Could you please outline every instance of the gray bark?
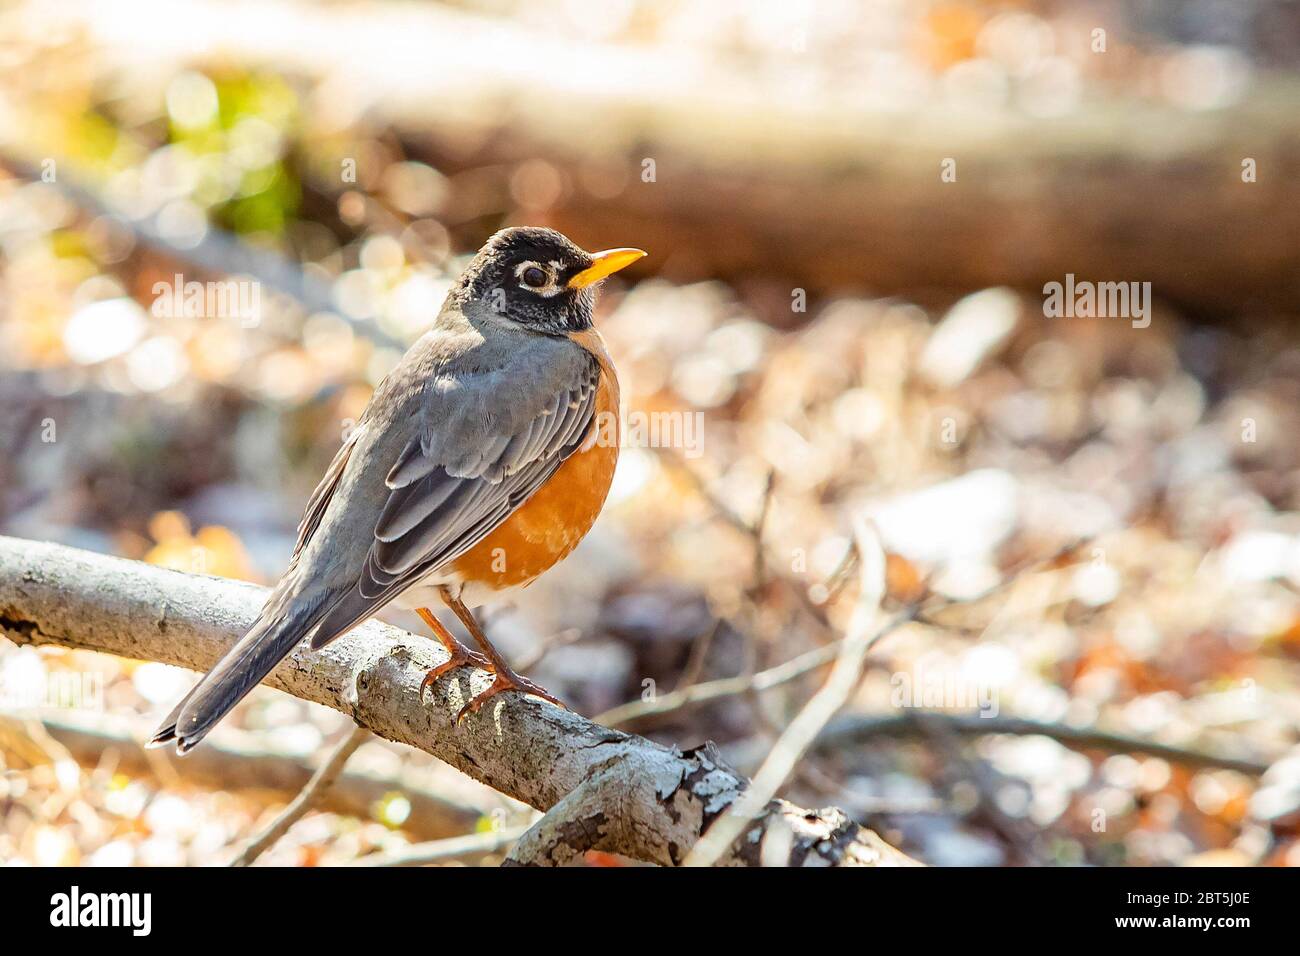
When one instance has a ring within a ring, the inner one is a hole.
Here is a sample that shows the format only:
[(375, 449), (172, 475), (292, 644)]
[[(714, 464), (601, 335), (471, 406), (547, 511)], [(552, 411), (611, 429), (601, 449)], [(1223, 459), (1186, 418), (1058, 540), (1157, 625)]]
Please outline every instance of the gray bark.
[[(542, 810), (549, 810), (597, 775), (601, 787), (587, 787), (522, 839), (515, 861), (534, 864), (560, 864), (591, 848), (665, 865), (679, 864), (701, 833), (741, 793), (747, 781), (722, 763), (711, 746), (685, 752), (601, 726), (536, 699), (506, 693), (457, 727), (454, 717), (470, 695), (487, 687), (489, 674), (467, 668), (437, 682), (421, 697), (421, 680), (445, 653), (434, 641), (371, 621), (318, 652), (299, 645), (265, 682), (294, 696), (339, 710), (379, 736), (427, 751), (500, 792)], [(204, 670), (244, 633), (260, 606), (266, 589), (239, 582), (191, 575), (60, 546), (0, 537), (0, 629), (17, 644), (70, 646)], [(776, 825), (790, 845), (790, 865), (906, 865), (914, 862), (835, 808), (809, 812), (775, 799), (719, 862), (728, 865), (757, 865), (764, 837)]]

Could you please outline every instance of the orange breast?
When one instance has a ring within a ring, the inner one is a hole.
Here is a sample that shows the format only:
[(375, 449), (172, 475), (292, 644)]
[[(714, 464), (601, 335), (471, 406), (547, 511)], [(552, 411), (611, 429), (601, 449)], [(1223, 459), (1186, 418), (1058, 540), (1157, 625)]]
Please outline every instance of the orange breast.
[(607, 497), (618, 458), (618, 392), (611, 370), (602, 369), (601, 382), (597, 394), (595, 432), (534, 495), (482, 541), (451, 564), (449, 569), (466, 583), (473, 582), (498, 590), (527, 584), (568, 555), (591, 528)]

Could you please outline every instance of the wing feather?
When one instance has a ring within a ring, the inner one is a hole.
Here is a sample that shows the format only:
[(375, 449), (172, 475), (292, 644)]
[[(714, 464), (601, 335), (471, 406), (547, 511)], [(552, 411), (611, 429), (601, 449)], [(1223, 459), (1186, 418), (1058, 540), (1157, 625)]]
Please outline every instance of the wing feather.
[(595, 359), (583, 351), (576, 386), (570, 381), (536, 402), (534, 415), (512, 425), (506, 418), (495, 422), (471, 443), (457, 429), (482, 428), (482, 419), (464, 411), (479, 402), (480, 396), (463, 395), (463, 406), (404, 447), (387, 473), (387, 493), (374, 528), (374, 538), (353, 588), (338, 596), (313, 631), (312, 645), (317, 648), (372, 614), (398, 594), (434, 570), (465, 553), (495, 529), (528, 498), (578, 449), (594, 422), (600, 368)]

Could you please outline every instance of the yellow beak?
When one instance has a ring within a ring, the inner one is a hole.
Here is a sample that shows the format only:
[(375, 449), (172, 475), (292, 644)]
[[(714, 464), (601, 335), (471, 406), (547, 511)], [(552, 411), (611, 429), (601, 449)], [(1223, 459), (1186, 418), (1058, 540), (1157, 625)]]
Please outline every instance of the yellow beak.
[(581, 289), (591, 285), (624, 268), (648, 254), (644, 250), (633, 248), (617, 248), (599, 252), (592, 255), (593, 265), (574, 275), (567, 284), (568, 288)]

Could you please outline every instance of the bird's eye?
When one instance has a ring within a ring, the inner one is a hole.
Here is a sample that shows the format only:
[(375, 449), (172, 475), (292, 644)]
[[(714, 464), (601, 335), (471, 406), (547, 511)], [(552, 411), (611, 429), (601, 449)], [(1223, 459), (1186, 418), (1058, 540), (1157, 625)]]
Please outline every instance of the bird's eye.
[(528, 286), (534, 288), (540, 288), (546, 285), (548, 281), (547, 273), (540, 267), (533, 266), (524, 270), (522, 274), (523, 282)]

